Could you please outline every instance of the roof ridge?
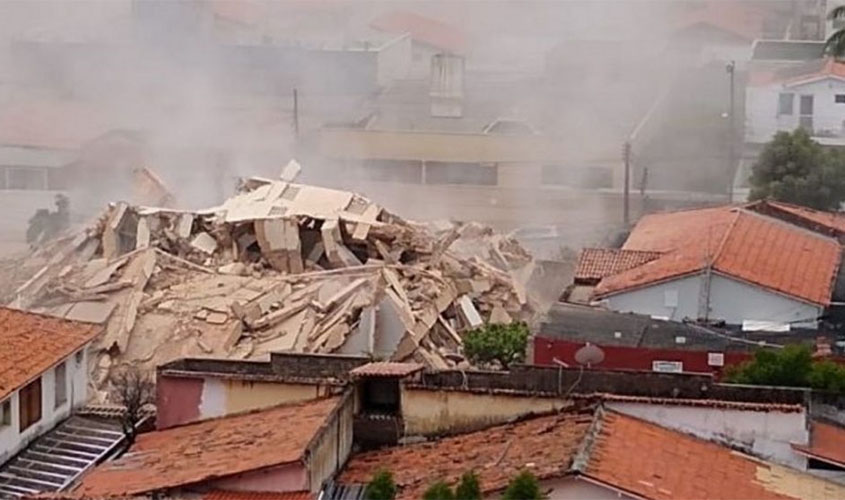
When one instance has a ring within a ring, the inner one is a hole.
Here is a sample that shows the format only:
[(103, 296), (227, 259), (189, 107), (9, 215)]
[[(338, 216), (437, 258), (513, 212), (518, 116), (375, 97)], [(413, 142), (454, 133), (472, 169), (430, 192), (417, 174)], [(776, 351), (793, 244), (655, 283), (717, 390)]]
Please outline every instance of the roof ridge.
[(706, 266), (714, 269), (715, 264), (724, 248), (727, 241), (734, 230), (743, 210), (738, 207), (730, 209), (735, 214), (729, 226), (725, 232), (717, 248), (710, 258), (710, 262)]
[(600, 403), (596, 408), (594, 412), (593, 420), (585, 433), (582, 441), (572, 459), (569, 472), (573, 472), (581, 474), (585, 474), (589, 463), (596, 438), (601, 433), (603, 420), (605, 416), (604, 404)]

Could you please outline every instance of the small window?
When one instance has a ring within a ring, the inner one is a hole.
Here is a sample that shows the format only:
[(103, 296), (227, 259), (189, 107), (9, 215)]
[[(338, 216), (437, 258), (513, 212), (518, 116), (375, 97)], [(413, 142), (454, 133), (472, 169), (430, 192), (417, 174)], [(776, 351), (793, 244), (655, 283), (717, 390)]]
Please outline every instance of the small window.
[(11, 398), (8, 398), (0, 404), (0, 429), (5, 428), (3, 427), (11, 426), (12, 420)]
[(82, 364), (83, 358), (83, 352), (84, 351), (80, 350), (75, 353), (75, 361), (78, 367)]
[(708, 365), (715, 367), (720, 367), (724, 366), (724, 353), (718, 352), (708, 352)]
[(835, 103), (845, 103), (845, 94), (836, 94), (835, 97)]
[(676, 344), (686, 344), (686, 340), (687, 340), (685, 336), (676, 336), (675, 339)]
[(656, 372), (677, 373), (681, 373), (683, 370), (683, 363), (676, 361), (653, 361), (652, 366), (652, 370)]
[(63, 405), (67, 402), (67, 386), (66, 363), (64, 361), (55, 367), (55, 409)]
[(794, 93), (780, 93), (779, 96), (778, 111), (778, 115), (793, 115)]
[(21, 432), (40, 421), (42, 416), (42, 403), (41, 376), (19, 391), (19, 420)]

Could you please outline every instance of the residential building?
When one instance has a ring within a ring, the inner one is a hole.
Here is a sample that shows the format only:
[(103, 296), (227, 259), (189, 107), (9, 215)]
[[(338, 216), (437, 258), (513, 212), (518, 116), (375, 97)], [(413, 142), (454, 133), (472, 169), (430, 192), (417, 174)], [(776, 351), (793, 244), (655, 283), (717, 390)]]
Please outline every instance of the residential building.
[(74, 493), (87, 498), (145, 495), (169, 492), (219, 490), (287, 493), (319, 491), (325, 480), (332, 476), (346, 460), (352, 445), (352, 415), (354, 400), (347, 394), (221, 417), (172, 427), (139, 435), (134, 445), (119, 459), (105, 463), (82, 478)]
[(273, 352), (268, 362), (186, 358), (158, 366), (156, 380), (157, 404), (156, 428), (163, 429), (192, 422), (284, 404), (311, 400), (341, 394), (348, 384), (350, 370), (367, 363), (369, 358), (352, 356)]
[(836, 239), (739, 206), (724, 206), (711, 208), (647, 215), (638, 222), (622, 247), (622, 252), (658, 252), (660, 256), (641, 265), (601, 278), (592, 295), (610, 310), (637, 313), (674, 321), (691, 320), (723, 321), (729, 325), (748, 325), (757, 322), (815, 328), (831, 302), (841, 263), (841, 247)]
[(746, 116), (745, 137), (746, 143), (761, 144), (768, 142), (776, 132), (804, 128), (820, 144), (828, 146), (845, 146), (845, 64), (832, 58), (825, 58), (777, 69), (759, 69), (751, 72), (746, 90)]
[(36, 438), (49, 431), (87, 401), (88, 393), (88, 347), (102, 329), (97, 325), (67, 320), (6, 308), (0, 308), (0, 465)]
[(723, 445), (604, 408), (593, 411), (577, 410), (538, 417), (426, 443), (389, 448), (354, 455), (339, 476), (339, 482), (349, 484), (366, 483), (378, 469), (388, 464), (399, 489), (399, 499), (417, 499), (434, 481), (441, 480), (454, 485), (465, 471), (476, 471), (485, 498), (496, 498), (514, 476), (526, 469), (539, 479), (542, 489), (555, 499), (602, 498), (748, 498), (761, 499), (838, 498), (845, 494), (845, 487), (771, 462), (766, 462)]

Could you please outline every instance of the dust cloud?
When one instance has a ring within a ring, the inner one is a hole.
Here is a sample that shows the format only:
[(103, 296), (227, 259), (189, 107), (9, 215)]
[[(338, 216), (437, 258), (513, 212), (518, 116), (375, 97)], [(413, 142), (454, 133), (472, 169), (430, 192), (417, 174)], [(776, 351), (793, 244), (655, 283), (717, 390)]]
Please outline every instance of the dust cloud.
[[(720, 197), (726, 185), (723, 152), (727, 91), (723, 62), (745, 44), (699, 28), (692, 20), (709, 4), (678, 1), (472, 1), (363, 1), (156, 0), (10, 1), (0, 2), (0, 164), (7, 173), (0, 203), (12, 221), (0, 229), (0, 239), (16, 240), (33, 209), (49, 205), (54, 191), (69, 191), (75, 218), (82, 219), (96, 213), (105, 202), (132, 198), (133, 171), (144, 165), (160, 176), (181, 207), (194, 208), (215, 204), (231, 193), (239, 176), (275, 176), (291, 156), (306, 166), (302, 181), (362, 191), (407, 217), (473, 219), (548, 239), (553, 253), (561, 241), (571, 246), (600, 242), (622, 226), (619, 182), (623, 144), (639, 126), (632, 159), (633, 212)], [(450, 153), (467, 158), (476, 145), (457, 143), (389, 147), (390, 137), (372, 139), (380, 146), (348, 148), (368, 158), (348, 158), (325, 145), (324, 130), (339, 128), (466, 137), (501, 133), (509, 145), (490, 180), (491, 159), (441, 160)], [(461, 117), (432, 117), (430, 110), (430, 57), (443, 51), (463, 56)], [(63, 166), (64, 175), (49, 171), (45, 186), (10, 181), (9, 172), (22, 148), (28, 165)], [(546, 142), (511, 139), (519, 134), (545, 138)], [(539, 147), (554, 149), (552, 154), (537, 155)], [(422, 175), (421, 161), (430, 161)]]

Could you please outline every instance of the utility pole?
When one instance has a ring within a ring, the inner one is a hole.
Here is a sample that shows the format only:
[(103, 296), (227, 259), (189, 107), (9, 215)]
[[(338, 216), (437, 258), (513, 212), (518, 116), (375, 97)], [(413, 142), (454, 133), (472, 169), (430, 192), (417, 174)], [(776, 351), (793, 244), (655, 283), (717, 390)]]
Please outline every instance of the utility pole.
[(299, 136), (299, 127), (298, 104), (298, 92), (295, 87), (293, 90), (293, 125), (295, 137), (298, 138)]
[(623, 146), (624, 173), (623, 210), (623, 220), (626, 227), (629, 225), (630, 219), (630, 209), (629, 205), (630, 191), (630, 171), (631, 149), (631, 145), (630, 141), (626, 141)]
[(728, 202), (733, 203), (733, 184), (736, 171), (736, 130), (735, 107), (735, 61), (731, 60), (726, 66), (726, 70), (729, 75), (730, 85), (729, 137), (728, 150), (728, 172), (729, 176), (728, 185)]

